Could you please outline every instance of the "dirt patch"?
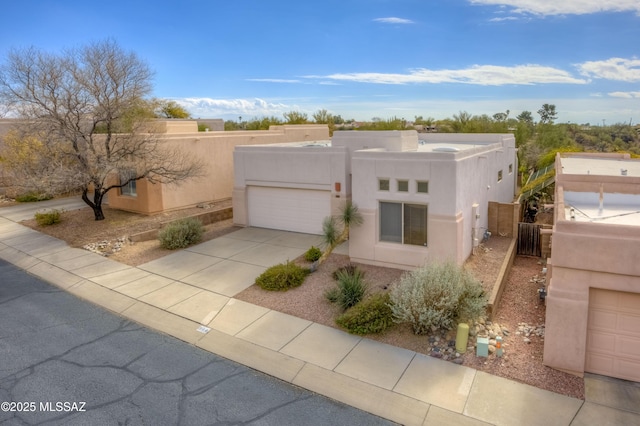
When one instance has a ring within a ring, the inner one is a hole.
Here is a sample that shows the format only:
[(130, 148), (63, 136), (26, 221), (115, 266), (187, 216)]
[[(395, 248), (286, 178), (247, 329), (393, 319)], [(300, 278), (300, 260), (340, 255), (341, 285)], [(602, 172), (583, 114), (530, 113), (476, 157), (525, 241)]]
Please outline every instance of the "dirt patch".
[[(161, 223), (201, 213), (208, 210), (196, 207), (163, 213), (151, 216), (116, 210), (105, 206), (103, 209), (106, 219), (101, 221), (94, 221), (93, 211), (89, 208), (62, 212), (62, 222), (54, 225), (43, 227), (38, 226), (34, 218), (20, 223), (38, 231), (66, 241), (71, 247), (82, 248), (89, 245), (96, 245), (103, 246), (100, 250), (114, 260), (132, 266), (136, 266), (162, 257), (175, 252), (161, 248), (158, 239), (135, 243), (129, 241), (127, 236), (159, 228)], [(211, 224), (206, 225), (202, 241), (207, 241), (240, 229), (233, 225), (232, 218)], [(213, 205), (209, 208), (225, 208), (231, 205), (231, 201), (224, 201)]]

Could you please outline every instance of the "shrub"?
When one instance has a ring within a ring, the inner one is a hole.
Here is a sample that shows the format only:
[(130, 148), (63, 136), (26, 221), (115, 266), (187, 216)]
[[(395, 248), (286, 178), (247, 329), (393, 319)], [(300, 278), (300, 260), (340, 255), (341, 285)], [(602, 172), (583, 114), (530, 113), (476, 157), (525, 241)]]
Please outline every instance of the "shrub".
[(353, 334), (363, 335), (383, 332), (393, 325), (393, 313), (390, 304), (390, 298), (388, 293), (376, 293), (350, 309), (336, 319), (336, 323), (345, 328), (349, 332)]
[(204, 227), (201, 221), (195, 218), (185, 218), (172, 222), (159, 231), (158, 237), (161, 247), (170, 250), (187, 247), (200, 241), (204, 232)]
[(318, 248), (314, 246), (313, 246), (307, 250), (304, 255), (305, 260), (309, 262), (314, 262), (318, 260), (322, 255), (322, 251)]
[(393, 287), (390, 293), (391, 307), (395, 322), (411, 324), (415, 334), (426, 334), (432, 329), (451, 329), (461, 322), (477, 319), (485, 315), (487, 300), (481, 285), (469, 272), (453, 263), (427, 265), (402, 276), (399, 283)]
[(61, 215), (62, 211), (55, 209), (43, 212), (36, 212), (34, 216), (35, 216), (36, 223), (40, 226), (47, 226), (55, 224), (61, 222)]
[(332, 303), (337, 303), (344, 311), (360, 302), (363, 298), (367, 288), (363, 278), (365, 274), (360, 270), (356, 268), (351, 272), (344, 270), (337, 270), (337, 276), (338, 280), (337, 287), (327, 291), (324, 296)]
[(287, 261), (286, 263), (273, 266), (264, 271), (256, 280), (256, 284), (265, 290), (276, 291), (285, 291), (291, 288), (299, 286), (303, 283), (305, 278), (310, 272), (308, 268), (302, 267), (291, 262)]
[(35, 202), (49, 200), (53, 198), (51, 195), (32, 192), (28, 192), (28, 193), (21, 194), (16, 196), (15, 200), (19, 202)]
[(357, 266), (353, 264), (349, 264), (341, 267), (335, 270), (332, 275), (333, 279), (337, 281), (339, 280), (339, 274), (342, 272), (352, 275), (354, 274), (357, 269), (359, 274), (363, 277), (364, 277), (364, 271), (358, 270)]

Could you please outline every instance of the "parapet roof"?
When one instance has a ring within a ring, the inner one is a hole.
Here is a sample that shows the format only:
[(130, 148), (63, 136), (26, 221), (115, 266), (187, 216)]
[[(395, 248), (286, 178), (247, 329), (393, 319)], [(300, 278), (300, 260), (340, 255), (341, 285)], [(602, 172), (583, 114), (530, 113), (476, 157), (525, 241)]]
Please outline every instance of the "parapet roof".
[(612, 176), (631, 176), (640, 177), (640, 161), (627, 158), (602, 157), (573, 155), (568, 157), (561, 157), (562, 174), (587, 175)]

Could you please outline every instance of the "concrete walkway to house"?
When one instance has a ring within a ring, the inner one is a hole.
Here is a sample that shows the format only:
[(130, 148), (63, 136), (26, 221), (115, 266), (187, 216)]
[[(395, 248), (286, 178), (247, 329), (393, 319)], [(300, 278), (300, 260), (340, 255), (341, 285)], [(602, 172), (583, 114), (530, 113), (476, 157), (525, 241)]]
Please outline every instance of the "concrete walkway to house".
[[(640, 424), (640, 384), (607, 379), (589, 375), (585, 378), (586, 401), (574, 399), (403, 349), (348, 334), (338, 330), (235, 299), (234, 295), (253, 284), (254, 278), (269, 266), (297, 257), (318, 241), (318, 236), (254, 228), (246, 228), (136, 267), (131, 267), (87, 251), (70, 247), (64, 242), (20, 225), (14, 221), (32, 217), (34, 210), (51, 206), (45, 202), (34, 205), (23, 205), (0, 208), (0, 257), (61, 288), (132, 320), (291, 383), (402, 424), (511, 425), (618, 425)], [(75, 204), (67, 201), (64, 208), (70, 210)]]

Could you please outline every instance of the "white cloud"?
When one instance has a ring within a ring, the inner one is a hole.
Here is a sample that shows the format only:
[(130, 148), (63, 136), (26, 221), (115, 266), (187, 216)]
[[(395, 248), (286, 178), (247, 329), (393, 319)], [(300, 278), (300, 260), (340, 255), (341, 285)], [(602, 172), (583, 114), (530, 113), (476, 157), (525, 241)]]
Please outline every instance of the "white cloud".
[(488, 21), (492, 22), (497, 22), (510, 21), (519, 20), (519, 18), (512, 16), (507, 16), (509, 17), (505, 17), (493, 18)]
[(184, 98), (174, 100), (189, 111), (193, 117), (210, 118), (237, 116), (242, 115), (248, 117), (277, 115), (297, 108), (295, 106), (278, 103), (268, 102), (260, 98), (248, 99), (223, 99), (201, 98)]
[(372, 21), (383, 23), (394, 24), (412, 24), (415, 22), (414, 21), (407, 19), (395, 17), (387, 17), (385, 18), (377, 18)]
[(518, 85), (546, 84), (553, 83), (576, 84), (586, 84), (588, 80), (576, 78), (564, 70), (532, 64), (509, 67), (492, 65), (475, 65), (467, 69), (451, 70), (440, 70), (416, 69), (404, 74), (374, 73), (340, 73), (324, 76), (307, 76), (307, 78), (316, 78), (378, 84), (425, 84), (454, 83), (493, 86), (507, 85), (511, 84)]
[(617, 98), (631, 99), (634, 98), (640, 98), (640, 91), (623, 92), (617, 91), (619, 92), (612, 92), (608, 93), (609, 96)]
[(636, 0), (532, 0), (469, 0), (470, 4), (481, 5), (487, 5), (506, 6), (510, 8), (516, 13), (526, 13), (538, 15), (577, 15), (598, 13), (605, 12), (635, 12), (640, 15), (640, 2)]
[(609, 58), (611, 59), (599, 61), (590, 61), (576, 65), (583, 75), (589, 77), (628, 82), (636, 82), (640, 81), (640, 59)]

